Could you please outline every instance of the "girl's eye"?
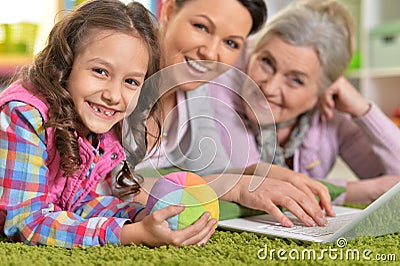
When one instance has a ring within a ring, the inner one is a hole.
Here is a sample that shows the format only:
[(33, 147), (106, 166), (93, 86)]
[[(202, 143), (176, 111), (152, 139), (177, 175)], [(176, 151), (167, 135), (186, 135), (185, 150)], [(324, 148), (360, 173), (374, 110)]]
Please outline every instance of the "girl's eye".
[(193, 26), (196, 28), (197, 28), (203, 31), (208, 32), (208, 31), (207, 27), (202, 24), (195, 23)]
[(99, 68), (95, 68), (92, 70), (98, 74), (103, 75), (107, 75), (107, 71), (103, 69)]
[(129, 84), (131, 86), (137, 87), (140, 86), (140, 82), (136, 81), (138, 80), (132, 79), (126, 79), (125, 82)]
[(239, 48), (239, 44), (234, 41), (230, 40), (227, 40), (226, 43), (227, 45), (234, 49), (238, 49)]

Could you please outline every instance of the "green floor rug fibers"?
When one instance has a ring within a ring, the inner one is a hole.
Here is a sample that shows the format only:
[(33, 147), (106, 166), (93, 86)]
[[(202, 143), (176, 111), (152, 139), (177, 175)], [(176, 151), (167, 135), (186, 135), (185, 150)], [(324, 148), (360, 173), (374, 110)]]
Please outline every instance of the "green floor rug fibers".
[[(82, 265), (86, 266), (95, 265), (103, 266), (108, 265), (112, 266), (127, 265), (219, 265), (336, 265), (375, 265), (382, 263), (390, 265), (400, 265), (400, 233), (376, 237), (362, 237), (352, 240), (342, 239), (336, 243), (325, 244), (298, 242), (286, 239), (274, 238), (247, 232), (232, 232), (218, 229), (205, 246), (186, 246), (178, 248), (166, 246), (157, 248), (151, 248), (141, 245), (122, 246), (108, 245), (100, 247), (78, 248), (69, 249), (50, 246), (31, 246), (21, 243), (14, 243), (0, 235), (0, 266), (7, 265), (50, 265)], [(226, 219), (263, 213), (262, 212), (248, 209), (235, 203), (220, 201), (220, 219)], [(362, 208), (366, 206), (348, 206)]]
[[(203, 246), (186, 246), (178, 248), (167, 246), (156, 248), (151, 248), (141, 245), (122, 246), (108, 245), (99, 247), (77, 248), (69, 249), (50, 246), (31, 246), (21, 243), (14, 243), (0, 235), (0, 266), (7, 265), (67, 265), (82, 265), (86, 266), (95, 265), (103, 266), (136, 265), (188, 265), (192, 266), (201, 265), (301, 265), (374, 265), (381, 263), (400, 266), (400, 233), (377, 237), (362, 237), (352, 240), (342, 239), (336, 243), (325, 244), (298, 242), (286, 239), (274, 238), (247, 232), (234, 232), (217, 229), (207, 244)], [(235, 203), (220, 201), (220, 219), (227, 219), (264, 213), (243, 207)], [(329, 190), (332, 199), (344, 192), (343, 188), (330, 185)], [(363, 208), (366, 206), (349, 206), (352, 207)]]
[(241, 233), (217, 230), (208, 243), (204, 246), (191, 246), (178, 248), (172, 247), (149, 248), (144, 246), (122, 246), (109, 245), (98, 247), (65, 249), (49, 246), (30, 246), (20, 243), (11, 243), (5, 237), (0, 237), (0, 265), (92, 265), (197, 265), (305, 265), (364, 265), (375, 265), (382, 262), (392, 265), (400, 265), (400, 234), (395, 234), (378, 237), (362, 237), (358, 239), (329, 244), (305, 243), (298, 243), (285, 239), (274, 239), (263, 236), (245, 232)]

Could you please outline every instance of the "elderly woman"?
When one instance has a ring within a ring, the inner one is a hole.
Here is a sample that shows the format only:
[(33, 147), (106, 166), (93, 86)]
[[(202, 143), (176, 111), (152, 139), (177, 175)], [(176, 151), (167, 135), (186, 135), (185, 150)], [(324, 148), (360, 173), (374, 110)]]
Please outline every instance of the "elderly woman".
[[(259, 97), (253, 86), (244, 86), (242, 93), (246, 102), (245, 111), (250, 122), (261, 126), (255, 134), (262, 160), (283, 166), (305, 174), (313, 178), (324, 179), (333, 166), (337, 157), (341, 157), (362, 181), (342, 183), (347, 189), (347, 193), (343, 194), (339, 200), (354, 203), (370, 203), (400, 180), (396, 175), (400, 175), (400, 131), (382, 112), (375, 104), (365, 99), (342, 75), (352, 55), (353, 47), (353, 36), (351, 18), (347, 10), (336, 1), (305, 0), (295, 2), (275, 16), (260, 33), (248, 58), (246, 72), (254, 81), (268, 102)], [(271, 112), (276, 124), (256, 118)]]

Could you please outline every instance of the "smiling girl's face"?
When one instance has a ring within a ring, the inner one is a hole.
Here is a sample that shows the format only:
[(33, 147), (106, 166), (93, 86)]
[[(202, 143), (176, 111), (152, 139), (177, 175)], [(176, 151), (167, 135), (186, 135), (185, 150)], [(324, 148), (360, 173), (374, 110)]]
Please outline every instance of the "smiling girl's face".
[[(272, 36), (260, 47), (251, 55), (247, 69), (247, 74), (252, 78), (264, 95), (269, 105), (253, 90), (245, 88), (243, 93), (246, 100), (250, 103), (258, 117), (262, 117), (264, 113), (272, 111), (276, 123), (288, 121), (311, 109), (316, 105), (318, 98), (320, 75), (320, 63), (315, 50), (309, 47), (295, 46), (287, 43), (276, 36)], [(247, 110), (248, 115), (254, 119), (249, 108)]]
[(131, 112), (136, 106), (142, 85), (144, 81), (147, 70), (149, 59), (148, 49), (142, 39), (136, 36), (130, 35), (108, 30), (92, 30), (89, 34), (89, 42), (82, 46), (75, 57), (71, 72), (67, 82), (67, 87), (75, 106), (77, 112), (86, 128), (84, 134), (91, 132), (99, 134), (108, 132), (114, 125), (122, 120), (127, 112)]
[[(179, 9), (174, 0), (167, 0), (164, 4), (163, 10), (160, 18), (162, 39), (161, 40), (164, 67), (180, 64), (179, 71), (185, 75), (192, 76), (194, 80), (199, 79), (203, 76), (209, 77), (211, 72), (215, 72), (215, 76), (220, 72), (215, 63), (215, 61), (230, 65), (233, 65), (238, 57), (252, 26), (252, 18), (249, 11), (237, 0), (191, 0), (184, 3)], [(179, 87), (183, 90), (190, 90), (195, 88), (200, 84), (192, 83), (187, 83)], [(192, 60), (208, 60), (208, 62), (196, 62)]]

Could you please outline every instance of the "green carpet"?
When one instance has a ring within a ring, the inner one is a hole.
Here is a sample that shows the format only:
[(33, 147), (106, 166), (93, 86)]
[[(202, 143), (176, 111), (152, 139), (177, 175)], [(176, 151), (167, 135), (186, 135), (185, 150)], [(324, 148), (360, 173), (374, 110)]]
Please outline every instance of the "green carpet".
[(377, 265), (377, 259), (389, 261), (393, 265), (400, 265), (400, 253), (399, 249), (400, 235), (396, 234), (376, 238), (364, 237), (354, 240), (348, 241), (346, 247), (340, 248), (334, 244), (298, 243), (284, 239), (274, 239), (250, 233), (240, 233), (217, 230), (208, 243), (203, 247), (193, 246), (177, 248), (172, 247), (150, 248), (136, 245), (122, 247), (110, 245), (98, 247), (66, 249), (48, 246), (30, 246), (20, 243), (10, 243), (5, 237), (0, 237), (0, 265), (103, 265), (206, 265), (304, 265), (304, 263), (315, 265)]
[[(378, 237), (363, 237), (348, 241), (346, 245), (340, 247), (335, 244), (297, 243), (291, 240), (277, 238), (273, 239), (265, 236), (245, 232), (241, 233), (217, 230), (208, 243), (203, 247), (193, 246), (177, 248), (171, 247), (150, 248), (143, 246), (121, 246), (110, 245), (98, 247), (66, 249), (49, 246), (30, 246), (20, 243), (12, 243), (4, 237), (0, 235), (0, 265), (41, 265), (82, 265), (86, 266), (95, 265), (103, 266), (108, 265), (116, 266), (121, 265), (188, 265), (192, 266), (201, 265), (305, 265), (365, 265), (375, 265), (381, 262), (391, 265), (400, 265), (400, 233)], [(225, 219), (256, 214), (261, 212), (248, 209), (233, 203), (220, 201), (220, 218)], [(344, 191), (341, 187), (328, 186), (333, 199)], [(355, 207), (366, 207), (364, 206), (351, 206)]]
[[(0, 235), (0, 265), (92, 265), (184, 265), (266, 265), (301, 265), (305, 263), (313, 265), (374, 265), (383, 261), (392, 265), (400, 265), (400, 233), (378, 237), (361, 237), (357, 239), (347, 241), (346, 246), (339, 246), (335, 243), (329, 244), (305, 243), (295, 242), (291, 240), (275, 238), (244, 232), (240, 233), (221, 230), (217, 230), (208, 243), (203, 247), (193, 246), (177, 248), (171, 247), (150, 248), (143, 246), (134, 245), (121, 247), (113, 245), (98, 247), (66, 249), (49, 246), (30, 246), (20, 243), (12, 243), (6, 238)], [(260, 212), (248, 209), (233, 203), (220, 201), (221, 213), (221, 218), (224, 219), (255, 214)]]

